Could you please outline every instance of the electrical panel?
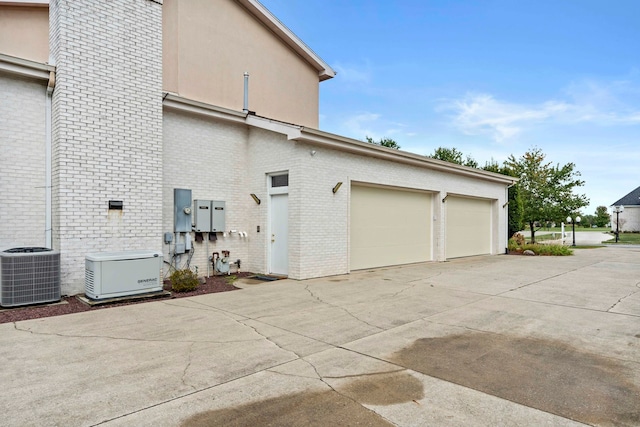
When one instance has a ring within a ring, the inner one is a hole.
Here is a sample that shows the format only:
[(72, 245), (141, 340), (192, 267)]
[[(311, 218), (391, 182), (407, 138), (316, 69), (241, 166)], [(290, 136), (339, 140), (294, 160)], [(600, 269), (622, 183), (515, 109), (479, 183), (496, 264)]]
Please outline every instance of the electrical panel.
[(210, 232), (212, 224), (211, 216), (212, 206), (212, 201), (208, 200), (194, 200), (194, 230), (197, 232)]
[(192, 217), (191, 213), (192, 197), (192, 191), (189, 189), (182, 189), (174, 188), (174, 232), (191, 232), (192, 228)]
[(225, 201), (211, 201), (211, 232), (224, 232), (226, 227), (225, 222)]

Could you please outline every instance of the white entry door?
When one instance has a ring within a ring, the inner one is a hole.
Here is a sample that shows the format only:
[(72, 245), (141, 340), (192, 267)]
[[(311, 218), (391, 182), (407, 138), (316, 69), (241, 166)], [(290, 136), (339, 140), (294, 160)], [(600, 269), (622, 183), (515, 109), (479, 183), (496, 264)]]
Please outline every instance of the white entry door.
[(288, 275), (288, 194), (271, 194), (270, 230), (271, 234), (270, 253), (270, 273), (280, 275)]

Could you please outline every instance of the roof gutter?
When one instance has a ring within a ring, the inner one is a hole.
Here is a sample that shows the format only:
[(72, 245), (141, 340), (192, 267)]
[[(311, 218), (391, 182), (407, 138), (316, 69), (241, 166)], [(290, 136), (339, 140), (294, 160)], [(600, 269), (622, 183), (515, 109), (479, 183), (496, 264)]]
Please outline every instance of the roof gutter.
[(184, 112), (197, 114), (225, 121), (245, 124), (246, 113), (220, 107), (213, 106), (213, 105), (185, 98), (170, 92), (165, 92), (163, 95), (163, 107), (172, 109)]
[(424, 156), (375, 145), (310, 128), (300, 128), (300, 137), (288, 138), (293, 140), (300, 141), (333, 149), (405, 164), (461, 175), (503, 184), (512, 185), (517, 182), (517, 178), (443, 161)]
[(35, 79), (48, 81), (52, 78), (51, 74), (55, 72), (56, 68), (52, 65), (42, 63), (2, 54), (0, 54), (0, 72), (4, 72)]

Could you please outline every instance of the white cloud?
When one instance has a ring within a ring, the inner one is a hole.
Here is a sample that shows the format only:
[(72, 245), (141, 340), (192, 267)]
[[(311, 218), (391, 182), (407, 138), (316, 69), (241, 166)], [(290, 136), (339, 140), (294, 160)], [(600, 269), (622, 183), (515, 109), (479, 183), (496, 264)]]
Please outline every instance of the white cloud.
[(581, 123), (589, 123), (600, 126), (629, 125), (640, 125), (640, 111), (636, 106), (640, 90), (629, 81), (616, 81), (606, 84), (595, 82), (591, 80), (584, 80), (577, 83), (573, 83), (564, 90), (565, 100), (551, 100), (537, 104), (514, 103), (500, 100), (489, 94), (468, 94), (461, 99), (444, 101), (437, 110), (453, 112), (451, 119), (454, 126), (464, 133), (470, 135), (488, 135), (498, 142), (504, 142), (512, 139), (523, 132), (543, 123), (571, 125)]
[(337, 63), (334, 66), (340, 81), (347, 84), (360, 85), (367, 85), (371, 83), (373, 75), (371, 65), (367, 62), (363, 65), (349, 65)]
[[(368, 136), (376, 140), (386, 137), (395, 138), (405, 136), (412, 136), (416, 133), (405, 131), (405, 124), (389, 121), (383, 118), (381, 114), (367, 112), (363, 112), (347, 118), (342, 124), (342, 133), (356, 139), (363, 140)], [(402, 145), (402, 140), (397, 141)]]
[(526, 106), (497, 100), (493, 96), (485, 94), (471, 94), (462, 99), (451, 101), (440, 106), (442, 110), (450, 110), (454, 111), (453, 124), (466, 134), (472, 135), (487, 134), (491, 135), (496, 141), (500, 142), (514, 137), (527, 127), (534, 123), (546, 120), (552, 116), (566, 111), (569, 107), (565, 104), (554, 102), (548, 102), (538, 106)]

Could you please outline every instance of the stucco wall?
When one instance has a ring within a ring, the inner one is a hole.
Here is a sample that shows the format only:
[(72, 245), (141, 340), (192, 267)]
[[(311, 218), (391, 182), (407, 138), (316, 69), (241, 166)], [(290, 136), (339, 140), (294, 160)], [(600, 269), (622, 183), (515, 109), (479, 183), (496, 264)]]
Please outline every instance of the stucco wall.
[(49, 13), (47, 7), (19, 6), (8, 6), (0, 4), (0, 53), (34, 61), (44, 63), (48, 61), (49, 57), (49, 46), (48, 42), (49, 24)]
[[(87, 253), (93, 252), (143, 249), (160, 250), (162, 210), (162, 111), (161, 64), (161, 5), (147, 0), (86, 0), (60, 1), (52, 0), (50, 4), (51, 19), (50, 26), (51, 52), (56, 64), (56, 85), (53, 95), (53, 185), (54, 247), (61, 250), (62, 292), (70, 294), (84, 291), (84, 260)], [(125, 208), (120, 211), (107, 209), (109, 200), (122, 200)]]
[(0, 206), (0, 250), (20, 246), (45, 246), (45, 113), (46, 83), (0, 74), (0, 149), (0, 192), (2, 199)]
[(163, 89), (180, 95), (184, 97), (235, 110), (243, 110), (244, 72), (250, 72), (249, 109), (259, 115), (306, 126), (318, 127), (319, 73), (237, 3), (229, 0), (192, 0), (188, 1), (164, 0), (163, 10)]

